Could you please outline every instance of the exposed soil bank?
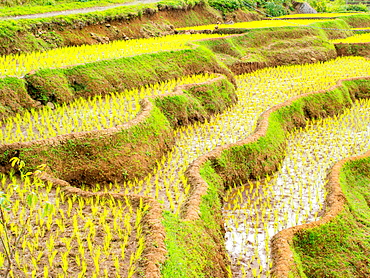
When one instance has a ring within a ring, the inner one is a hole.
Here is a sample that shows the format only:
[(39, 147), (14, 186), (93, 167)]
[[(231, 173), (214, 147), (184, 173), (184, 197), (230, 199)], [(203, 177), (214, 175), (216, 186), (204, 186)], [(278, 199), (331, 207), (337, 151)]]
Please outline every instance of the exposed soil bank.
[[(58, 47), (91, 44), (108, 43), (109, 41), (133, 38), (143, 38), (153, 36), (160, 36), (170, 34), (174, 34), (174, 28), (194, 25), (211, 24), (224, 20), (220, 12), (212, 8), (202, 0), (197, 0), (190, 4), (182, 0), (176, 0), (169, 3), (163, 3), (163, 2), (110, 9), (109, 11), (75, 15), (68, 15), (48, 18), (0, 21), (0, 43), (0, 55), (23, 52), (41, 51)], [(231, 15), (234, 21), (239, 21), (258, 20), (259, 16), (255, 14), (239, 11)]]
[[(31, 168), (44, 163), (48, 165), (49, 171), (53, 176), (67, 181), (75, 185), (88, 184), (121, 182), (143, 177), (155, 166), (157, 161), (173, 146), (173, 127), (180, 123), (184, 125), (197, 120), (201, 121), (216, 113), (220, 112), (236, 102), (234, 87), (224, 76), (208, 82), (177, 87), (173, 94), (165, 95), (152, 99), (144, 99), (141, 104), (142, 108), (136, 118), (121, 126), (117, 126), (109, 129), (67, 134), (47, 139), (21, 143), (7, 144), (0, 146), (2, 156), (1, 163), (5, 171), (10, 167), (8, 160), (14, 156), (18, 156)], [(175, 110), (178, 114), (172, 114)]]
[(370, 43), (335, 43), (334, 45), (338, 56), (361, 56), (370, 58)]

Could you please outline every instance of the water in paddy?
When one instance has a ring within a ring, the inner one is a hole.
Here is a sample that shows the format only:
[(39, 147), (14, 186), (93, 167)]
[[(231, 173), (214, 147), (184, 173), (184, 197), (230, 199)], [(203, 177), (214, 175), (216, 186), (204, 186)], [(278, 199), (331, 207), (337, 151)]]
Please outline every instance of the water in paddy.
[(242, 75), (237, 77), (238, 88), (237, 93), (239, 99), (237, 104), (221, 114), (216, 116), (206, 123), (189, 126), (177, 130), (176, 144), (173, 148), (159, 163), (154, 172), (142, 180), (123, 185), (123, 191), (153, 196), (161, 202), (165, 208), (173, 212), (178, 213), (189, 192), (190, 186), (186, 180), (184, 174), (189, 165), (193, 160), (217, 146), (238, 141), (245, 138), (254, 130), (257, 119), (263, 111), (294, 96), (309, 92), (328, 88), (336, 83), (340, 79), (351, 77), (370, 75), (370, 62), (363, 58), (355, 57), (338, 58), (330, 62), (307, 65), (289, 66), (263, 69), (250, 74)]
[[(198, 157), (219, 145), (236, 142), (247, 137), (254, 129), (258, 118), (263, 111), (294, 96), (331, 87), (340, 79), (359, 76), (367, 76), (370, 72), (370, 63), (363, 58), (347, 57), (324, 63), (300, 66), (290, 66), (264, 69), (253, 73), (237, 77), (238, 88), (237, 92), (239, 100), (237, 104), (221, 114), (216, 116), (206, 123), (189, 126), (177, 130), (176, 144), (168, 155), (158, 162), (158, 166), (153, 173), (143, 180), (124, 185), (125, 191), (152, 196), (159, 200), (167, 210), (178, 213), (189, 192), (190, 187), (184, 175), (190, 163)], [(349, 151), (344, 150), (337, 154), (333, 151), (329, 156), (322, 152), (331, 149), (330, 144), (327, 148), (320, 147), (306, 155), (309, 162), (314, 158), (319, 160), (321, 164), (315, 163), (317, 168), (297, 174), (299, 169), (303, 169), (306, 162), (305, 155), (299, 159), (297, 154), (289, 155), (281, 168), (290, 175), (283, 174), (273, 178), (279, 190), (275, 190), (272, 184), (263, 187), (250, 196), (251, 204), (248, 211), (244, 209), (244, 201), (248, 199), (246, 192), (240, 191), (241, 196), (239, 204), (240, 208), (228, 210), (226, 205), (225, 210), (226, 229), (228, 229), (226, 245), (233, 263), (233, 276), (240, 277), (266, 276), (270, 262), (265, 254), (269, 252), (268, 240), (274, 233), (286, 227), (315, 219), (321, 209), (325, 194), (323, 190), (322, 180), (325, 176), (325, 171), (329, 166), (320, 161), (327, 156), (332, 163), (341, 157), (350, 155)], [(297, 216), (290, 211), (292, 207), (304, 203), (308, 203), (308, 209), (300, 211)], [(297, 183), (302, 185), (297, 193), (293, 187), (283, 186), (295, 183), (299, 175), (302, 179)], [(270, 195), (271, 202), (265, 208), (260, 196)], [(346, 137), (349, 142), (356, 142), (357, 135), (361, 137), (361, 132)], [(272, 228), (261, 219), (275, 219)], [(304, 145), (309, 144), (303, 136), (298, 143)], [(336, 135), (332, 133), (333, 140), (338, 140), (343, 134)], [(364, 145), (358, 147), (352, 146), (355, 151), (361, 151)], [(322, 135), (315, 139), (319, 141), (329, 137)], [(303, 196), (295, 200), (292, 195)], [(314, 176), (314, 184), (309, 183)], [(258, 222), (251, 221), (258, 217)], [(324, 171), (320, 175), (318, 169)], [(311, 184), (310, 188), (303, 184)], [(278, 206), (272, 208), (273, 203)], [(253, 229), (258, 231), (253, 234)], [(295, 165), (289, 165), (295, 161)]]
[(286, 155), (278, 173), (269, 179), (256, 183), (250, 183), (236, 188), (229, 191), (224, 208), (224, 216), (226, 220), (226, 246), (232, 261), (234, 277), (269, 277), (269, 269), (272, 265), (269, 257), (271, 237), (279, 231), (286, 228), (314, 221), (319, 217), (324, 203), (326, 178), (329, 170), (335, 162), (347, 157), (362, 153), (369, 149), (370, 143), (370, 100), (358, 102), (351, 108), (338, 117), (330, 118), (320, 121), (313, 122), (302, 131), (298, 131), (290, 135)]

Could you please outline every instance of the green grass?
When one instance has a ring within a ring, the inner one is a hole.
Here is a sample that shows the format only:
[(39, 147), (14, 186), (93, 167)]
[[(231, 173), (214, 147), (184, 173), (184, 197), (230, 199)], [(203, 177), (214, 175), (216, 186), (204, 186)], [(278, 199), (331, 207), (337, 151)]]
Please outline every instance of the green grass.
[[(303, 127), (308, 119), (331, 116), (338, 113), (346, 107), (351, 106), (355, 93), (355, 88), (359, 89), (360, 86), (353, 82), (347, 82), (347, 86), (352, 86), (352, 93), (345, 85), (337, 89), (325, 93), (315, 94), (300, 98), (289, 105), (281, 108), (271, 113), (268, 119), (268, 127), (265, 136), (260, 137), (257, 141), (232, 147), (223, 151), (221, 156), (212, 160), (212, 164), (223, 179), (227, 185), (246, 182), (247, 180), (264, 178), (266, 174), (270, 175), (276, 171), (284, 156), (287, 133), (295, 128)], [(365, 81), (361, 86), (361, 90), (369, 89), (370, 81)]]
[(113, 92), (121, 92), (128, 89), (145, 85), (178, 78), (183, 76), (205, 72), (215, 72), (225, 74), (231, 78), (231, 73), (221, 64), (216, 59), (213, 53), (206, 49), (200, 47), (195, 49), (161, 52), (98, 62), (90, 63), (65, 69), (41, 70), (25, 77), (30, 93), (32, 97), (43, 102), (50, 101), (60, 103), (67, 102), (79, 97), (86, 97), (96, 95), (104, 95)]
[(299, 256), (302, 263), (302, 269), (307, 277), (370, 277), (370, 195), (370, 158), (363, 159), (346, 163), (342, 169), (340, 176), (340, 183), (347, 200), (344, 210), (330, 222), (321, 226), (311, 229), (305, 230), (297, 234), (294, 239), (294, 247), (295, 251)]
[(6, 0), (0, 4), (1, 8), (0, 13), (0, 17), (35, 14), (42, 13), (58, 11), (62, 11), (76, 9), (107, 6), (115, 4), (134, 2), (134, 0), (110, 0), (96, 1), (82, 0), (78, 1), (72, 0), (51, 0), (29, 1), (22, 1), (22, 4), (20, 5), (19, 1), (13, 0)]
[(164, 278), (182, 277), (186, 278), (199, 277), (226, 277), (228, 272), (227, 260), (225, 256), (226, 253), (223, 246), (221, 205), (221, 195), (223, 191), (223, 183), (208, 161), (200, 170), (201, 175), (208, 183), (208, 190), (206, 195), (202, 199), (200, 207), (200, 219), (195, 221), (182, 221), (179, 217), (169, 213), (164, 212), (164, 217), (163, 224), (166, 230), (166, 245), (168, 252), (168, 258), (163, 266), (161, 272)]
[[(278, 27), (274, 28), (266, 28), (251, 30), (240, 36), (220, 38), (216, 40), (206, 40), (195, 42), (210, 49), (226, 64), (231, 67), (235, 63), (241, 62), (245, 63), (250, 62), (260, 62), (267, 63), (272, 66), (284, 64), (290, 64), (308, 62), (313, 62), (309, 59), (314, 55), (317, 55), (317, 58), (321, 57), (334, 58), (336, 54), (334, 46), (328, 42), (328, 37), (326, 32), (315, 28), (293, 27)], [(296, 53), (295, 60), (292, 60), (292, 53)]]

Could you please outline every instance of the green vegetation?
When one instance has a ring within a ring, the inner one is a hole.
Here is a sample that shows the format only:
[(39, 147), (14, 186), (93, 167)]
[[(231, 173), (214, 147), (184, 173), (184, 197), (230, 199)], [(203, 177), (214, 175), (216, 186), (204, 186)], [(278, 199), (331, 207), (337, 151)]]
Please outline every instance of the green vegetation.
[(363, 4), (355, 4), (347, 5), (345, 0), (332, 0), (334, 1), (328, 0), (309, 0), (308, 3), (316, 10), (320, 13), (330, 12), (331, 13), (356, 11), (359, 12), (368, 12), (368, 8)]
[(28, 93), (26, 89), (26, 84), (24, 80), (16, 78), (11, 77), (8, 77), (0, 79), (0, 119), (4, 119), (8, 116), (13, 115), (16, 113), (19, 113), (27, 109), (34, 107), (35, 103)]
[(342, 86), (330, 92), (315, 94), (303, 97), (271, 113), (268, 119), (268, 126), (266, 134), (254, 141), (231, 147), (223, 151), (220, 157), (212, 159), (212, 164), (227, 185), (246, 182), (247, 180), (264, 178), (266, 174), (270, 175), (276, 171), (279, 164), (282, 160), (284, 156), (285, 140), (287, 132), (305, 125), (307, 119), (313, 119), (321, 117), (326, 117), (338, 114), (346, 107), (350, 106), (354, 98), (369, 97), (366, 93), (369, 87), (370, 81), (359, 81), (347, 82)]
[(23, 15), (42, 13), (57, 11), (63, 11), (67, 10), (87, 8), (92, 7), (98, 7), (107, 6), (115, 4), (125, 3), (130, 2), (135, 2), (132, 0), (104, 0), (102, 1), (92, 0), (38, 0), (40, 1), (28, 0), (22, 1), (16, 0), (5, 0), (0, 3), (2, 7), (0, 11), (0, 17)]
[[(196, 43), (211, 49), (218, 57), (222, 61), (236, 74), (240, 74), (240, 65), (245, 64), (247, 68), (248, 63), (261, 63), (265, 66), (270, 66), (294, 64), (311, 63), (318, 60), (326, 60), (336, 57), (335, 47), (329, 42), (325, 31), (313, 28), (295, 27), (278, 27), (276, 28), (265, 28), (250, 30), (246, 33), (239, 36), (220, 38), (216, 40), (203, 40)], [(341, 30), (336, 33), (333, 30), (333, 36), (342, 36)], [(333, 24), (328, 24), (324, 26), (333, 26)], [(295, 53), (295, 55), (290, 54)]]
[(32, 97), (43, 101), (53, 101), (60, 103), (71, 100), (78, 97), (87, 97), (95, 95), (105, 95), (112, 92), (121, 92), (128, 89), (167, 80), (175, 79), (183, 76), (208, 72), (227, 74), (232, 81), (231, 73), (221, 64), (216, 59), (212, 52), (204, 48), (199, 47), (194, 49), (165, 52), (161, 52), (105, 61), (96, 62), (64, 69), (45, 70), (41, 70), (34, 74), (28, 75), (25, 78)]
[(200, 219), (195, 221), (181, 221), (179, 217), (170, 213), (164, 213), (164, 217), (163, 224), (166, 230), (166, 245), (168, 252), (168, 258), (162, 268), (162, 274), (164, 278), (181, 277), (187, 278), (196, 277), (229, 277), (230, 270), (225, 256), (226, 252), (223, 248), (222, 216), (221, 211), (222, 207), (221, 200), (223, 189), (223, 182), (208, 162), (204, 165), (200, 171), (201, 175), (208, 183), (208, 189), (207, 194), (203, 196), (200, 208)]
[(292, 5), (290, 1), (282, 0), (231, 0), (227, 1), (217, 0), (209, 0), (209, 4), (213, 7), (225, 14), (232, 12), (239, 9), (245, 9), (253, 11), (256, 7), (260, 8), (262, 7), (268, 15), (275, 17), (285, 15), (291, 10), (293, 10)]
[(294, 248), (301, 262), (301, 269), (307, 277), (368, 277), (370, 274), (369, 266), (370, 262), (370, 211), (369, 207), (370, 197), (370, 158), (364, 158), (358, 160), (347, 162), (341, 170), (340, 181), (341, 186), (347, 201), (342, 212), (330, 222), (318, 227), (301, 231), (294, 237)]
[(211, 84), (195, 85), (187, 91), (185, 89), (184, 95), (173, 96), (169, 96), (161, 98), (156, 98), (155, 103), (167, 117), (173, 127), (177, 127), (189, 124), (197, 121), (204, 122), (205, 119), (209, 119), (211, 115), (222, 112), (231, 104), (236, 103), (236, 95), (229, 93), (233, 91), (231, 83), (224, 79), (223, 79), (218, 82)]

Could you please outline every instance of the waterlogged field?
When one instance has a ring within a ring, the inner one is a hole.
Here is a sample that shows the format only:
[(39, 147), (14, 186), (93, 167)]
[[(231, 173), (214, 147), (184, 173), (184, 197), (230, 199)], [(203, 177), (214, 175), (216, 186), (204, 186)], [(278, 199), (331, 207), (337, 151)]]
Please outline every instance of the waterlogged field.
[(238, 141), (245, 138), (254, 130), (258, 117), (263, 111), (296, 95), (328, 88), (336, 83), (340, 79), (358, 76), (367, 76), (370, 72), (370, 62), (363, 58), (353, 57), (345, 57), (328, 62), (308, 65), (287, 66), (260, 70), (253, 73), (237, 77), (238, 91), (238, 103), (223, 113), (214, 117), (210, 121), (203, 124), (199, 123), (176, 130), (176, 143), (174, 147), (162, 160), (157, 162), (157, 168), (143, 180), (114, 185), (114, 190), (151, 196), (163, 203), (164, 207), (174, 213), (178, 213), (189, 192), (190, 187), (184, 175), (186, 169), (193, 160), (217, 146)]
[[(37, 181), (31, 182), (25, 173), (22, 182), (11, 175), (2, 177), (3, 198), (12, 202), (5, 216), (12, 234), (9, 240), (17, 248), (0, 251), (0, 264), (6, 260), (7, 254), (13, 258), (16, 266), (9, 276), (18, 277), (113, 277), (132, 277), (138, 274), (138, 265), (144, 246), (142, 218), (150, 208), (141, 202), (134, 206), (128, 198), (122, 200), (97, 198), (67, 197), (59, 189)], [(229, 194), (230, 203), (225, 206), (225, 216), (227, 220), (227, 244), (233, 263), (234, 277), (263, 276), (267, 274), (270, 263), (267, 256), (269, 248), (267, 239), (280, 229), (317, 218), (325, 194), (322, 189), (323, 185), (319, 180), (333, 161), (367, 147), (365, 138), (369, 136), (367, 128), (362, 122), (369, 122), (367, 111), (369, 107), (369, 102), (360, 102), (359, 107), (333, 121), (327, 120), (313, 123), (302, 132), (291, 135), (287, 157), (277, 175), (266, 180), (266, 185), (256, 192), (256, 185), (244, 185)], [(190, 186), (184, 174), (189, 164), (196, 158), (217, 146), (238, 141), (245, 138), (254, 130), (258, 117), (267, 109), (296, 95), (328, 88), (340, 79), (370, 75), (370, 63), (367, 59), (356, 57), (346, 57), (323, 63), (268, 68), (237, 77), (239, 103), (206, 122), (180, 128), (175, 131), (176, 143), (172, 150), (158, 162), (155, 170), (144, 179), (110, 186), (107, 190), (153, 197), (160, 202), (165, 210), (178, 214), (190, 191)], [(26, 116), (17, 116), (3, 122), (2, 142), (14, 142), (45, 138), (65, 133), (106, 128), (130, 120), (137, 114), (139, 98), (172, 90), (175, 84), (201, 82), (212, 77), (207, 75), (186, 78), (162, 84), (109, 96), (104, 100), (97, 97), (90, 100), (78, 100), (69, 107), (63, 106), (53, 110), (32, 111)], [(338, 151), (331, 146), (342, 137), (347, 138), (349, 147), (345, 149), (342, 142)], [(317, 160), (321, 162), (308, 172), (303, 171)], [(121, 112), (120, 106), (126, 106), (124, 116), (115, 120)], [(306, 153), (302, 153), (301, 146), (313, 146)], [(347, 123), (347, 127), (341, 129), (334, 124)], [(297, 216), (291, 213), (292, 207), (301, 213)], [(310, 183), (310, 173), (315, 177), (315, 183)], [(331, 137), (326, 135), (328, 131), (332, 131)], [(328, 163), (320, 161), (328, 157)], [(0, 233), (6, 232), (3, 225)], [(40, 125), (47, 127), (41, 131)], [(364, 118), (352, 118), (357, 115)], [(245, 197), (241, 203), (240, 196)], [(36, 194), (26, 194), (30, 191)]]
[(87, 99), (81, 98), (67, 105), (58, 106), (53, 110), (46, 106), (41, 109), (31, 111), (8, 118), (1, 123), (0, 136), (0, 144), (8, 143), (32, 141), (32, 140), (45, 139), (69, 133), (104, 129), (121, 125), (133, 119), (140, 110), (140, 100), (146, 97), (160, 95), (171, 92), (179, 85), (203, 82), (216, 76), (208, 74), (199, 75), (183, 77), (178, 80), (172, 80), (119, 93), (114, 93), (103, 97), (97, 96)]
[(161, 37), (156, 37), (145, 39), (139, 39), (123, 41), (114, 41), (108, 44), (88, 45), (58, 48), (42, 52), (23, 53), (12, 55), (0, 56), (0, 76), (22, 76), (34, 70), (50, 68), (58, 68), (98, 61), (138, 55), (160, 51), (166, 51), (188, 49), (192, 47), (186, 43), (206, 38), (216, 38), (222, 36), (215, 34), (184, 34), (182, 35), (173, 35)]
[(271, 266), (270, 251), (270, 240), (272, 236), (283, 229), (317, 220), (320, 214), (326, 196), (325, 185), (328, 172), (334, 163), (344, 158), (363, 153), (370, 148), (370, 100), (362, 100), (356, 102), (354, 106), (337, 117), (323, 119), (311, 121), (309, 125), (290, 134), (288, 141), (286, 157), (280, 166), (277, 174), (262, 181), (238, 186), (226, 193), (224, 211), (226, 223), (226, 246), (232, 259), (233, 277), (270, 277), (269, 271)]
[(370, 42), (370, 33), (366, 33), (364, 34), (357, 34), (353, 36), (348, 37), (344, 39), (341, 39), (331, 40), (332, 43), (366, 43)]
[(177, 28), (177, 30), (214, 30), (216, 25), (221, 29), (224, 28), (231, 28), (252, 29), (261, 28), (278, 27), (299, 26), (299, 27), (311, 25), (312, 23), (328, 21), (324, 19), (313, 20), (303, 19), (294, 20), (284, 19), (273, 19), (271, 20), (266, 20), (256, 21), (244, 22), (229, 24), (220, 24), (207, 25), (188, 27), (181, 28)]
[(320, 13), (316, 14), (296, 14), (286, 15), (278, 17), (276, 18), (281, 18), (283, 19), (288, 18), (286, 19), (293, 18), (330, 18), (337, 17), (354, 15), (359, 14), (366, 14), (364, 13)]

